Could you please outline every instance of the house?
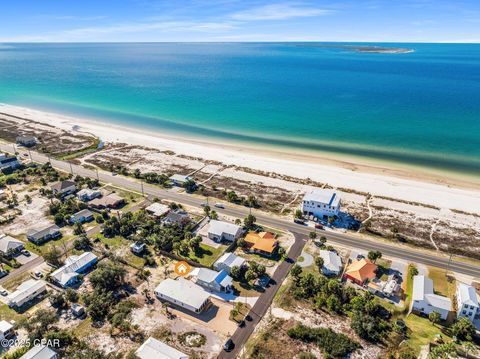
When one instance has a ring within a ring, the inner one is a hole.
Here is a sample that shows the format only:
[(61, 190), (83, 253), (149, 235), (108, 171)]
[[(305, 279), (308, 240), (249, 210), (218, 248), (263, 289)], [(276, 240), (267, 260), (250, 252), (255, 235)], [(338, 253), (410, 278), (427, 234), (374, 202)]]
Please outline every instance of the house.
[(24, 249), (24, 243), (10, 236), (6, 235), (0, 235), (0, 254), (1, 254), (8, 258)]
[(234, 242), (242, 233), (242, 228), (239, 226), (232, 223), (221, 221), (215, 220), (211, 220), (209, 224), (208, 233), (208, 237), (213, 240), (218, 242), (225, 241)]
[(85, 308), (81, 305), (77, 303), (73, 303), (71, 306), (71, 311), (73, 315), (79, 318), (83, 317), (85, 314)]
[(16, 156), (8, 156), (4, 154), (0, 154), (0, 170), (5, 172), (12, 171), (20, 167), (22, 163), (18, 160)]
[(189, 356), (166, 344), (150, 336), (137, 350), (135, 353), (136, 357), (143, 359), (188, 359)]
[(150, 214), (157, 218), (159, 218), (163, 216), (169, 212), (170, 208), (166, 205), (156, 202), (152, 203), (152, 204), (145, 208), (145, 211)]
[(156, 287), (154, 291), (156, 295), (160, 300), (165, 301), (195, 313), (201, 313), (210, 303), (209, 299), (210, 295), (199, 286), (183, 278), (179, 278), (175, 280), (168, 278), (163, 281)]
[(49, 225), (39, 228), (34, 228), (30, 229), (27, 233), (27, 239), (37, 245), (42, 244), (42, 243), (52, 239), (60, 238), (61, 236), (60, 228), (55, 225)]
[(0, 323), (0, 341), (6, 339), (12, 338), (15, 334), (14, 330), (13, 329), (13, 325), (10, 323), (4, 320), (1, 320)]
[(243, 258), (234, 254), (233, 252), (225, 252), (213, 265), (214, 269), (215, 269), (219, 271), (226, 271), (229, 275), (233, 267), (237, 267), (241, 268), (242, 267), (246, 264), (246, 260)]
[(43, 344), (39, 344), (41, 345), (36, 345), (32, 346), (32, 348), (22, 356), (18, 359), (59, 359), (59, 357), (57, 353), (53, 350), (47, 346)]
[(51, 186), (51, 189), (54, 195), (61, 194), (59, 195), (64, 196), (72, 194), (76, 192), (76, 184), (74, 181), (67, 180), (63, 181), (57, 182)]
[(321, 249), (319, 255), (323, 260), (322, 274), (329, 276), (331, 275), (335, 276), (340, 274), (342, 267), (342, 263), (341, 259), (338, 255), (338, 254), (332, 251), (322, 250)]
[(29, 136), (21, 135), (16, 137), (16, 141), (17, 145), (21, 145), (25, 147), (30, 147), (34, 146), (37, 142), (37, 141), (36, 137), (33, 136)]
[(210, 269), (204, 268), (196, 268), (189, 273), (194, 279), (195, 283), (209, 290), (219, 292), (230, 292), (233, 280), (224, 269), (218, 272)]
[(125, 202), (125, 200), (121, 197), (113, 193), (110, 194), (101, 198), (97, 198), (92, 200), (89, 204), (92, 208), (102, 209), (109, 208), (118, 208), (122, 206)]
[(7, 296), (7, 302), (10, 307), (18, 309), (24, 305), (28, 302), (33, 300), (42, 294), (46, 292), (46, 283), (41, 280), (37, 280), (31, 279), (26, 281), (19, 285), (15, 291), (11, 293)]
[(192, 180), (192, 178), (188, 176), (178, 174), (174, 174), (169, 178), (173, 185), (181, 187), (183, 186), (185, 182)]
[(93, 220), (94, 219), (94, 215), (91, 211), (87, 209), (83, 209), (70, 216), (69, 220), (71, 224), (78, 223), (76, 222), (82, 223), (89, 222)]
[(457, 310), (457, 317), (467, 317), (470, 321), (474, 321), (477, 314), (480, 314), (480, 307), (477, 295), (475, 288), (469, 285), (462, 283), (458, 283), (456, 292)]
[(346, 269), (344, 274), (344, 278), (353, 282), (359, 285), (364, 285), (368, 281), (374, 279), (376, 275), (377, 266), (372, 262), (368, 259), (362, 258), (353, 261)]
[(305, 194), (302, 204), (302, 211), (305, 216), (313, 216), (323, 220), (327, 220), (328, 218), (333, 216), (337, 216), (340, 210), (341, 202), (340, 197), (335, 190), (327, 189), (317, 189)]
[(132, 244), (131, 243), (130, 248), (131, 252), (137, 255), (139, 255), (143, 253), (146, 248), (146, 247), (145, 243), (137, 242), (136, 242)]
[(91, 201), (92, 200), (96, 198), (100, 198), (102, 196), (102, 192), (100, 190), (96, 190), (87, 188), (83, 189), (81, 189), (77, 194), (77, 198), (82, 201), (85, 202)]
[(73, 255), (67, 258), (65, 262), (65, 265), (59, 268), (50, 274), (50, 278), (55, 282), (61, 286), (65, 288), (77, 282), (78, 278), (78, 275), (84, 273), (89, 269), (95, 264), (97, 263), (97, 256), (91, 252), (85, 252), (80, 255)]
[(270, 257), (274, 254), (275, 251), (278, 247), (278, 242), (275, 238), (275, 234), (268, 232), (258, 232), (251, 231), (245, 236), (245, 241), (250, 250), (254, 253)]
[(169, 212), (160, 222), (164, 225), (172, 225), (176, 224), (181, 227), (183, 228), (184, 227), (191, 222), (191, 220), (187, 212), (186, 212), (182, 210), (178, 211), (178, 210), (174, 212)]
[(412, 304), (412, 311), (427, 315), (435, 311), (439, 313), (442, 320), (446, 320), (452, 308), (452, 304), (450, 299), (446, 297), (434, 294), (433, 281), (429, 278), (422, 275), (416, 275), (413, 279)]

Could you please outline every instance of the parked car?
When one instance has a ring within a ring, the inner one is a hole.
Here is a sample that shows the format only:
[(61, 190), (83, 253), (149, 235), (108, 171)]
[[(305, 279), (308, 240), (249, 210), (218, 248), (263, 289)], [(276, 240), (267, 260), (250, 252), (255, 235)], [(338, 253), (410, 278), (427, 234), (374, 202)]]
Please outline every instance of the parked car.
[(204, 207), (208, 206), (208, 203), (204, 202), (203, 203), (202, 202), (200, 206), (202, 207)]
[(324, 226), (322, 224), (318, 223), (316, 223), (315, 226), (316, 230), (317, 229), (323, 230), (324, 228)]
[(227, 352), (229, 352), (233, 350), (235, 346), (235, 345), (232, 339), (231, 338), (227, 340), (223, 347), (223, 349)]
[(238, 324), (238, 327), (243, 328), (245, 325), (245, 320), (241, 320)]
[(305, 220), (300, 218), (295, 218), (294, 221), (294, 223), (300, 224), (304, 225), (305, 224)]
[(224, 209), (225, 208), (223, 204), (221, 203), (215, 203), (215, 205), (214, 206), (218, 208)]
[(3, 289), (0, 289), (0, 295), (3, 296), (7, 296), (8, 294), (8, 293), (5, 289), (1, 288)]
[(43, 273), (39, 271), (35, 271), (37, 272), (34, 272), (34, 276), (38, 278), (42, 278), (43, 277)]
[(22, 250), (21, 252), (24, 256), (29, 257), (31, 256), (31, 253), (30, 252), (26, 250)]

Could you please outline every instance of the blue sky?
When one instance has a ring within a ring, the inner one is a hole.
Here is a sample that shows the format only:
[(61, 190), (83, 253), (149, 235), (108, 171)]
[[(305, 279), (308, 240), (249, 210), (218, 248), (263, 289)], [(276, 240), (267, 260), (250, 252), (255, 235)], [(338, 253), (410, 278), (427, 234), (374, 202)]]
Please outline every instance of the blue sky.
[(285, 1), (235, 0), (78, 0), (4, 0), (0, 7), (0, 42), (73, 41), (275, 41), (343, 41), (416, 42), (480, 42), (480, 0), (334, 0), (330, 1), (314, 0)]

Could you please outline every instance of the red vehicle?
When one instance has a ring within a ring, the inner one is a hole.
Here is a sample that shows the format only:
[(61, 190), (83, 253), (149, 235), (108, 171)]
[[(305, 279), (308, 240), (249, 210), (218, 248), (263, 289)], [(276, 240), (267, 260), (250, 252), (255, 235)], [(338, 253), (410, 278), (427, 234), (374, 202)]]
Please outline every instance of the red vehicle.
[(324, 228), (324, 226), (322, 224), (318, 223), (316, 225), (315, 223), (315, 228), (318, 229), (323, 230)]

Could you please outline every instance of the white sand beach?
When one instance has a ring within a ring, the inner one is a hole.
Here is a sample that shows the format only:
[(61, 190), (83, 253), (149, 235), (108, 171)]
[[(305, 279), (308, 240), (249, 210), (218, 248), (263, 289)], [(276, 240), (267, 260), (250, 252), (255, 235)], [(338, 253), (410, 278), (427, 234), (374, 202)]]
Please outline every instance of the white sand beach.
[(74, 126), (77, 131), (86, 132), (96, 135), (105, 142), (123, 143), (172, 151), (176, 153), (217, 161), (229, 165), (233, 165), (300, 178), (307, 178), (336, 187), (345, 188), (368, 193), (377, 196), (383, 196), (412, 202), (421, 203), (447, 209), (454, 209), (472, 213), (480, 213), (480, 180), (431, 173), (392, 164), (379, 165), (351, 158), (328, 158), (324, 155), (317, 155), (310, 153), (298, 153), (260, 146), (256, 148), (234, 144), (210, 142), (202, 139), (189, 138), (121, 126), (107, 122), (73, 117), (3, 104), (0, 104), (0, 112), (14, 116), (25, 118), (71, 131)]

